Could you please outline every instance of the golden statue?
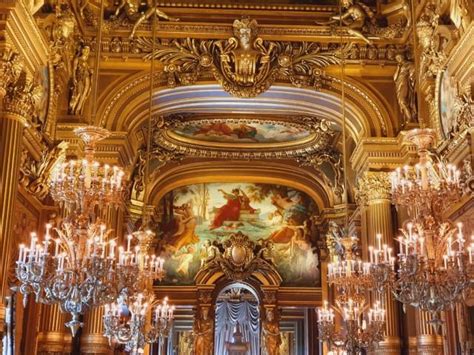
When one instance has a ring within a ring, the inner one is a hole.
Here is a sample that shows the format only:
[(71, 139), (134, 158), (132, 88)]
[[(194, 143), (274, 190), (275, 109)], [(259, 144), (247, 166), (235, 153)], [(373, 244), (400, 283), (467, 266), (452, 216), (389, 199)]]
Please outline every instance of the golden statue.
[[(155, 13), (158, 19), (162, 18), (163, 19), (171, 21), (179, 21), (179, 19), (168, 15), (159, 9), (154, 4), (153, 0), (147, 0), (147, 8), (136, 21), (133, 26), (130, 36), (130, 39), (134, 37), (137, 29), (145, 20), (149, 20)], [(132, 16), (135, 9), (138, 11), (138, 8), (135, 7), (131, 0), (121, 0), (121, 4), (125, 5), (119, 5), (118, 9), (123, 8), (128, 11), (127, 15), (128, 17)], [(116, 14), (117, 16), (117, 9)]]
[(214, 328), (213, 320), (209, 318), (209, 307), (200, 307), (198, 311), (198, 315), (196, 318), (194, 326), (194, 355), (211, 355), (213, 350), (213, 326)]
[(137, 15), (139, 14), (138, 9), (139, 11), (139, 3), (135, 0), (121, 0), (116, 8), (114, 13), (111, 17), (112, 19), (117, 18), (119, 17), (121, 12), (123, 11), (123, 12), (129, 20), (136, 20)]
[(265, 313), (266, 315), (265, 320), (262, 321), (263, 343), (264, 353), (268, 355), (279, 355), (279, 348), (281, 344), (281, 338), (280, 334), (279, 323), (275, 316), (274, 309), (268, 308)]
[(397, 99), (403, 119), (404, 124), (415, 121), (417, 114), (416, 100), (415, 83), (415, 71), (414, 64), (406, 60), (402, 54), (397, 54), (395, 58), (398, 64), (398, 66), (393, 78), (395, 83)]
[(372, 44), (372, 41), (366, 37), (363, 33), (369, 31), (370, 27), (374, 25), (375, 15), (373, 11), (366, 5), (360, 2), (357, 3), (353, 0), (342, 0), (341, 4), (344, 11), (341, 15), (332, 16), (330, 21), (317, 24), (325, 25), (329, 25), (341, 23), (342, 24), (341, 29), (347, 31), (349, 34), (361, 39), (370, 45)]
[(271, 53), (274, 46), (272, 42), (268, 48), (263, 47), (263, 42), (261, 38), (256, 38), (257, 32), (257, 21), (246, 18), (240, 20), (235, 20), (233, 24), (233, 29), (234, 37), (228, 38), (226, 45), (221, 42), (216, 43), (220, 50), (220, 66), (223, 77), (228, 81), (238, 86), (255, 86), (268, 76), (267, 75), (270, 70)]
[(72, 80), (71, 95), (69, 103), (69, 113), (73, 115), (82, 115), (85, 102), (90, 94), (91, 90), (92, 71), (89, 66), (88, 60), (90, 53), (90, 46), (83, 46), (75, 58), (73, 62)]

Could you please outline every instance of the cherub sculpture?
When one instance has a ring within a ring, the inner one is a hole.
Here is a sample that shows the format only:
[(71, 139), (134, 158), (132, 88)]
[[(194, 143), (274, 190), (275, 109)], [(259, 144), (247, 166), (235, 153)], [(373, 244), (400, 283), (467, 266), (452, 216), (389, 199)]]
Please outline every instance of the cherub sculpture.
[[(157, 19), (163, 19), (171, 21), (179, 21), (179, 19), (168, 15), (162, 11), (156, 6), (152, 0), (147, 0), (147, 8), (138, 18), (134, 24), (130, 35), (130, 39), (134, 37), (137, 29), (144, 21), (149, 20), (152, 16), (156, 14)], [(121, 0), (121, 4), (126, 3), (122, 7), (128, 12), (127, 16), (132, 15), (134, 11), (138, 11), (135, 6), (132, 2), (132, 0)], [(121, 5), (117, 8), (120, 9)]]
[(341, 29), (346, 30), (349, 34), (361, 39), (370, 45), (372, 44), (372, 41), (366, 37), (363, 33), (368, 31), (369, 26), (375, 24), (375, 13), (366, 5), (360, 2), (357, 3), (353, 0), (342, 0), (341, 4), (344, 11), (341, 15), (332, 16), (330, 20), (326, 22), (317, 23), (323, 25), (334, 25), (341, 24)]

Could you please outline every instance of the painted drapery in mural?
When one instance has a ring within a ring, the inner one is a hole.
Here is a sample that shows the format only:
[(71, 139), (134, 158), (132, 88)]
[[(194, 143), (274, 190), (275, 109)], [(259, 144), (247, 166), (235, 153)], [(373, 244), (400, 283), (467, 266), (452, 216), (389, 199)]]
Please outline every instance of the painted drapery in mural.
[(316, 213), (316, 207), (311, 198), (302, 192), (286, 186), (267, 184), (239, 183), (210, 183), (190, 185), (178, 188), (165, 195), (160, 202), (161, 223), (160, 228), (161, 250), (166, 259), (165, 266), (167, 274), (165, 282), (175, 284), (192, 284), (194, 277), (208, 254), (208, 249), (218, 247), (220, 242), (232, 233), (239, 231), (247, 235), (260, 246), (271, 244), (274, 262), (286, 285), (314, 286), (319, 285), (318, 257), (314, 247), (317, 236), (310, 218)]

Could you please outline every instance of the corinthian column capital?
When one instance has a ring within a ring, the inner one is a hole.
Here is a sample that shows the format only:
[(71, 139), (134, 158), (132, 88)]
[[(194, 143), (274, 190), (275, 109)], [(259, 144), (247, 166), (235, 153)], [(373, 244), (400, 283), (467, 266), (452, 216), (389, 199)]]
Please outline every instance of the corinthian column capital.
[(391, 197), (391, 184), (388, 172), (383, 172), (365, 171), (362, 175), (357, 181), (356, 194), (356, 198), (360, 204), (366, 205), (377, 202), (381, 200), (386, 200), (390, 201)]
[(24, 64), (19, 54), (14, 51), (9, 47), (5, 47), (0, 49), (0, 76), (2, 79), (0, 82), (0, 100), (7, 94), (7, 88), (14, 83), (19, 79), (20, 75), (23, 71)]
[(15, 118), (22, 122), (25, 126), (29, 125), (29, 118), (35, 116), (37, 108), (37, 103), (41, 96), (41, 87), (35, 85), (31, 79), (27, 77), (26, 73), (22, 72), (18, 80), (14, 83), (12, 83), (6, 87), (5, 93), (3, 100), (2, 110), (7, 118)]

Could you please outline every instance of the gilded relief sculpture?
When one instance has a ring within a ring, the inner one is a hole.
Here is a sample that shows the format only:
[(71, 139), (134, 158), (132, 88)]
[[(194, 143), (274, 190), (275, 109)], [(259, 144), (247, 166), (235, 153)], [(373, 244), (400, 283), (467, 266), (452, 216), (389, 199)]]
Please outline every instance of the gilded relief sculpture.
[[(137, 29), (144, 21), (149, 20), (155, 13), (156, 15), (158, 20), (160, 18), (171, 21), (179, 21), (179, 19), (177, 18), (172, 17), (168, 15), (162, 11), (156, 6), (152, 0), (148, 0), (147, 3), (147, 8), (140, 16), (136, 21), (134, 24), (132, 31), (129, 38), (133, 38)], [(128, 0), (123, 0), (126, 1), (130, 1)]]
[(6, 49), (0, 53), (0, 76), (3, 80), (0, 82), (0, 99), (5, 96), (8, 86), (13, 85), (18, 81), (22, 72), (23, 72), (24, 64), (19, 54), (9, 49)]
[(157, 7), (152, 0), (148, 0), (146, 5), (146, 9), (141, 12), (139, 10), (141, 5), (139, 1), (135, 0), (120, 0), (118, 4), (110, 18), (112, 21), (116, 21), (118, 19), (123, 15), (128, 22), (132, 22), (133, 26), (129, 38), (132, 39), (134, 38), (137, 30), (142, 23), (151, 19), (153, 15), (156, 15), (157, 20), (162, 19), (170, 21), (179, 21), (179, 19), (168, 15)]
[(333, 25), (342, 24), (342, 29), (346, 31), (350, 35), (363, 40), (370, 45), (373, 43), (363, 32), (368, 32), (368, 27), (370, 24), (374, 24), (375, 14), (369, 7), (363, 3), (352, 0), (343, 0), (341, 4), (344, 11), (341, 15), (335, 15), (327, 22), (317, 23), (323, 25)]
[(265, 308), (265, 317), (262, 321), (262, 339), (264, 354), (271, 355), (279, 355), (279, 348), (281, 344), (281, 338), (278, 319), (273, 308)]
[(194, 355), (211, 355), (213, 352), (213, 333), (214, 323), (209, 314), (209, 307), (199, 307), (197, 311), (197, 315), (195, 318), (193, 334), (194, 332)]
[(269, 89), (275, 80), (280, 77), (288, 79), (294, 86), (320, 88), (328, 80), (322, 69), (327, 66), (339, 63), (342, 53), (349, 50), (350, 46), (340, 47), (323, 50), (320, 44), (314, 43), (279, 42), (265, 41), (258, 35), (258, 21), (245, 18), (233, 22), (234, 36), (226, 40), (198, 40), (188, 38), (184, 40), (175, 40), (170, 44), (157, 44), (154, 54), (151, 53), (152, 44), (150, 40), (145, 38), (137, 38), (137, 47), (146, 54), (145, 59), (156, 58), (164, 64), (170, 87), (178, 84), (187, 85), (195, 83), (204, 72), (210, 72), (225, 90), (234, 96), (246, 98), (255, 97)]
[(55, 166), (65, 160), (66, 154), (66, 150), (68, 147), (68, 142), (61, 142), (57, 145), (52, 147), (47, 147), (43, 150), (41, 158), (39, 162), (33, 160), (28, 158), (28, 154), (24, 150), (22, 157), (22, 165), (20, 168), (20, 183), (39, 200), (43, 200), (49, 193), (49, 185), (48, 185), (51, 172)]
[(91, 81), (93, 73), (89, 65), (88, 61), (90, 53), (90, 46), (82, 46), (73, 61), (72, 74), (71, 93), (69, 103), (69, 114), (76, 115), (82, 115), (84, 109), (85, 103), (91, 92)]
[(330, 20), (325, 22), (317, 22), (317, 24), (334, 26), (337, 32), (345, 32), (349, 35), (362, 40), (371, 46), (373, 43), (373, 39), (388, 38), (397, 38), (402, 36), (409, 23), (409, 17), (407, 12), (408, 8), (406, 3), (403, 7), (405, 16), (401, 21), (385, 26), (378, 26), (376, 12), (370, 7), (361, 1), (353, 0), (342, 0), (342, 13), (331, 16)]
[(398, 64), (394, 77), (397, 99), (403, 119), (403, 124), (415, 122), (417, 115), (415, 81), (415, 68), (413, 63), (406, 60), (402, 54), (397, 54), (395, 58)]

